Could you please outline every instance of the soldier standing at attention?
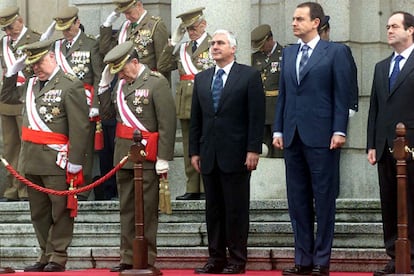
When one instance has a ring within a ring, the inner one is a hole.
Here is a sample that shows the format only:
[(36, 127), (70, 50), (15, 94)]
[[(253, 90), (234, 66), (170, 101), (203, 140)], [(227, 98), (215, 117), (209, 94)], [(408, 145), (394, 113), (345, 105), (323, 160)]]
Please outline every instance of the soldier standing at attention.
[[(54, 52), (50, 50), (53, 43), (50, 39), (26, 45), (24, 49), (25, 56), (21, 57), (12, 68), (8, 69), (6, 75), (4, 92), (12, 98), (19, 98), (23, 95), (25, 106), (23, 116), (21, 158), (20, 169), (26, 178), (39, 186), (59, 191), (68, 190), (69, 185), (66, 183), (71, 179), (82, 180), (83, 176), (82, 170), (85, 160), (86, 142), (89, 130), (88, 114), (89, 110), (85, 100), (83, 84), (73, 75), (64, 73), (57, 65)], [(64, 271), (68, 256), (67, 249), (72, 241), (74, 221), (73, 214), (67, 207), (67, 197), (48, 194), (29, 188), (28, 192), (30, 205), (31, 219), (40, 248), (40, 253), (36, 263), (25, 268), (24, 271), (32, 271), (59, 272)], [(27, 80), (23, 86), (17, 91), (9, 84), (16, 83), (19, 70), (24, 67), (24, 63), (31, 66), (34, 76)], [(77, 180), (75, 184), (81, 184)]]
[(273, 136), (272, 127), (274, 119), (275, 109), (279, 92), (279, 77), (282, 52), (283, 47), (273, 39), (273, 36), (270, 25), (264, 24), (255, 28), (251, 33), (251, 41), (252, 49), (254, 52), (251, 57), (252, 66), (261, 72), (261, 75), (266, 98), (266, 113), (264, 131), (264, 142), (268, 149), (267, 157), (272, 158), (283, 158), (283, 151), (278, 149), (274, 148), (272, 144), (273, 140)]
[[(26, 77), (30, 75), (30, 69), (26, 70), (24, 69), (18, 73), (18, 77), (14, 83), (9, 83), (10, 87), (3, 86), (0, 96), (0, 112), (3, 140), (3, 155), (14, 168), (18, 168), (18, 162), (21, 143), (21, 130), (22, 118), (21, 114), (23, 105), (19, 98), (12, 100), (3, 90), (15, 89), (25, 83)], [(6, 34), (1, 40), (0, 51), (0, 61), (4, 73), (14, 65), (17, 59), (22, 56), (22, 52), (18, 49), (22, 46), (39, 40), (40, 35), (29, 28), (25, 26), (23, 19), (20, 15), (18, 7), (9, 7), (0, 10), (0, 26)], [(15, 201), (20, 200), (27, 200), (27, 187), (21, 183), (11, 175), (8, 175), (7, 184), (4, 194), (0, 199), (1, 202)]]
[[(102, 55), (107, 54), (115, 45), (120, 44), (126, 41), (132, 41), (137, 51), (140, 63), (147, 65), (152, 71), (160, 71), (168, 80), (170, 75), (157, 69), (157, 62), (168, 39), (168, 34), (166, 26), (160, 17), (152, 16), (145, 10), (141, 0), (112, 0), (117, 7), (106, 19), (101, 26), (100, 30), (99, 47)], [(119, 17), (120, 13), (124, 14), (127, 20), (123, 22), (117, 34), (113, 37), (112, 30), (112, 25)]]
[[(200, 174), (194, 168), (191, 164), (188, 152), (189, 130), (194, 78), (197, 73), (215, 65), (214, 61), (209, 54), (209, 43), (211, 36), (205, 31), (207, 24), (203, 14), (204, 7), (200, 7), (186, 12), (177, 16), (177, 18), (181, 18), (182, 22), (178, 27), (172, 37), (165, 46), (157, 66), (161, 72), (169, 72), (178, 68), (180, 80), (176, 90), (176, 102), (177, 116), (180, 120), (182, 132), (184, 159), (184, 164), (186, 176), (186, 190), (185, 194), (177, 197), (176, 200), (197, 200), (205, 198), (204, 189)], [(181, 42), (186, 30), (190, 39), (189, 41)]]
[[(55, 28), (58, 31), (62, 31), (63, 37), (55, 42), (54, 47), (57, 63), (65, 73), (72, 74), (82, 81), (85, 89), (85, 100), (89, 107), (89, 111), (90, 131), (88, 141), (87, 161), (84, 168), (85, 182), (88, 184), (92, 182), (92, 178), (100, 174), (98, 169), (92, 169), (99, 166), (99, 160), (94, 148), (94, 140), (96, 125), (99, 117), (99, 104), (97, 95), (101, 73), (103, 69), (103, 59), (99, 52), (99, 46), (96, 40), (82, 32), (80, 28), (80, 20), (78, 16), (78, 7), (70, 6), (60, 10), (54, 19), (56, 23)], [(78, 194), (79, 200), (86, 200), (89, 192)]]
[[(134, 129), (140, 130), (144, 139), (143, 143), (146, 147), (146, 160), (143, 165), (144, 217), (144, 235), (148, 242), (148, 261), (149, 269), (153, 270), (154, 275), (163, 275), (154, 265), (157, 256), (156, 239), (158, 224), (159, 185), (159, 175), (167, 173), (169, 169), (168, 160), (173, 160), (176, 128), (175, 106), (167, 79), (158, 72), (151, 71), (148, 67), (139, 62), (138, 54), (132, 42), (128, 41), (117, 46), (105, 56), (104, 62), (108, 64), (103, 71), (99, 91), (102, 113), (108, 114), (112, 113), (117, 119), (114, 159), (114, 164), (118, 164), (128, 152), (131, 145)], [(135, 207), (134, 176), (133, 163), (129, 162), (116, 174), (120, 204), (121, 241), (120, 250), (120, 264), (112, 268), (110, 272), (118, 272), (133, 268), (133, 240), (135, 236)], [(114, 74), (118, 74), (119, 80), (114, 88), (114, 93), (108, 93)]]

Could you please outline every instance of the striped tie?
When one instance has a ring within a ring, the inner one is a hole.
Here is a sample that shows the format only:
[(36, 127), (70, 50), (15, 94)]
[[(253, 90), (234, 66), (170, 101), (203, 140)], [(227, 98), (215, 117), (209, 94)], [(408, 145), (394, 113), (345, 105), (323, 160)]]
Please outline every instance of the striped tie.
[(224, 74), (224, 70), (223, 69), (219, 69), (216, 74), (213, 84), (212, 89), (212, 94), (214, 109), (216, 113), (217, 111), (218, 105), (223, 87), (223, 82), (222, 75)]
[(299, 65), (299, 80), (300, 80), (302, 76), (301, 74), (309, 59), (309, 54), (308, 52), (310, 48), (308, 45), (304, 44), (301, 49), (302, 53), (302, 56)]

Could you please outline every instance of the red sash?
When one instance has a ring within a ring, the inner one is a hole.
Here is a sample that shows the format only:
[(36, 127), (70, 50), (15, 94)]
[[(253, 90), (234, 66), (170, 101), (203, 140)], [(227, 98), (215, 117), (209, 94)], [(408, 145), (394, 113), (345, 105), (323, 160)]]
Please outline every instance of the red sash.
[(35, 130), (26, 127), (22, 127), (22, 140), (25, 141), (32, 142), (32, 143), (45, 145), (50, 144), (67, 144), (69, 140), (67, 136), (63, 134), (51, 132), (47, 132)]
[(189, 75), (180, 75), (180, 80), (194, 80), (195, 75), (191, 74), (187, 74)]
[[(157, 155), (158, 145), (159, 133), (157, 132), (151, 132), (141, 131), (142, 135), (142, 137), (148, 142), (145, 146), (146, 152), (146, 160), (153, 162), (157, 161)], [(134, 128), (129, 127), (123, 124), (118, 122), (116, 128), (116, 137), (131, 140), (133, 139), (133, 136)]]

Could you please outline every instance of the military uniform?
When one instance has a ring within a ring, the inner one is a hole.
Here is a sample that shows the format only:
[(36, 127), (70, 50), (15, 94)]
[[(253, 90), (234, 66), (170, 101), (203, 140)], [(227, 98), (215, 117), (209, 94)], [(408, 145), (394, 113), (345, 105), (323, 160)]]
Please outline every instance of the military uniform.
[[(64, 72), (72, 74), (78, 77), (84, 84), (86, 95), (86, 100), (90, 108), (99, 108), (99, 104), (97, 95), (101, 73), (103, 69), (103, 59), (99, 52), (99, 45), (96, 39), (87, 35), (79, 29), (79, 33), (75, 36), (73, 40), (69, 42), (64, 38), (56, 41), (54, 47), (57, 61)], [(94, 146), (96, 123), (97, 117), (89, 118), (91, 126), (88, 141), (87, 161), (84, 168), (85, 179), (85, 183), (91, 183), (94, 176), (94, 172), (98, 170), (92, 168), (98, 165), (93, 163), (96, 155)], [(56, 22), (55, 30), (65, 30), (69, 28), (78, 17), (78, 8), (71, 6), (62, 9), (55, 18)], [(87, 198), (89, 194), (89, 190), (87, 192), (80, 194), (81, 198)]]
[[(174, 150), (176, 123), (174, 100), (171, 94), (168, 82), (160, 73), (152, 71), (145, 67), (132, 84), (126, 84), (123, 79), (118, 82), (113, 93), (106, 92), (99, 95), (102, 110), (104, 114), (115, 114), (116, 109), (117, 129), (114, 157), (114, 165), (119, 163), (123, 157), (127, 155), (132, 143), (132, 128), (127, 128), (131, 131), (130, 135), (121, 134), (126, 126), (121, 116), (121, 112), (119, 108), (120, 100), (124, 101), (125, 107), (131, 111), (132, 120), (138, 120), (149, 133), (159, 132), (157, 159), (172, 160), (174, 155)], [(133, 163), (127, 162), (121, 170), (117, 172), (117, 180), (120, 203), (121, 223), (121, 245), (120, 250), (121, 264), (133, 265), (133, 240), (135, 236), (135, 207), (134, 178)], [(144, 234), (148, 242), (148, 264), (152, 266), (155, 262), (157, 254), (156, 243), (156, 237), (158, 225), (159, 178), (155, 172), (155, 162), (145, 161), (143, 165), (144, 219), (145, 228)], [(130, 41), (117, 46), (106, 55), (104, 61), (112, 65), (119, 55), (123, 57), (133, 50), (133, 45)]]
[(273, 140), (272, 134), (273, 136), (272, 128), (279, 89), (279, 78), (283, 47), (276, 42), (270, 54), (267, 54), (260, 50), (264, 43), (268, 38), (268, 34), (270, 31), (270, 25), (260, 25), (252, 31), (252, 44), (256, 50), (251, 57), (252, 66), (261, 72), (262, 81), (265, 93), (266, 105), (266, 112), (264, 132), (264, 142), (268, 148), (268, 153), (267, 157), (272, 157), (279, 158), (283, 157), (283, 151), (274, 148), (272, 144)]
[[(30, 69), (23, 70), (19, 77), (19, 81), (14, 83), (10, 83), (11, 87), (6, 87), (4, 84), (0, 97), (0, 110), (4, 150), (3, 155), (14, 168), (18, 168), (18, 158), (21, 144), (20, 140), (21, 134), (22, 114), (22, 103), (20, 99), (12, 100), (4, 93), (5, 89), (15, 88), (23, 83), (25, 78), (30, 75)], [(13, 55), (13, 59), (18, 59), (21, 55), (21, 51), (17, 50), (22, 46), (39, 40), (40, 34), (26, 27), (23, 27), (21, 35), (17, 41), (12, 42), (10, 37), (6, 35), (1, 39), (0, 52), (0, 61), (4, 73), (12, 62), (9, 55)], [(26, 186), (12, 176), (8, 174), (8, 182), (3, 197), (9, 200), (15, 200), (28, 198)], [(14, 22), (17, 18), (19, 10), (16, 6), (0, 11), (0, 27), (4, 27)]]
[[(54, 72), (41, 89), (42, 82), (35, 77), (30, 78), (19, 90), (23, 95), (25, 105), (23, 117), (22, 144), (20, 159), (22, 173), (30, 180), (40, 186), (56, 190), (67, 190), (66, 177), (66, 162), (83, 165), (85, 161), (86, 141), (89, 132), (88, 109), (85, 99), (83, 85), (75, 76), (63, 73), (57, 65)], [(70, 216), (67, 206), (67, 197), (45, 194), (30, 188), (28, 190), (32, 223), (34, 227), (41, 251), (37, 262), (43, 266), (51, 262), (55, 263), (64, 268), (67, 260), (67, 249), (71, 242), (73, 234), (73, 226), (74, 220)], [(26, 46), (24, 50), (27, 55), (26, 63), (35, 63), (47, 54), (53, 42), (49, 40), (35, 43)], [(6, 84), (16, 82), (17, 75), (5, 79)], [(15, 98), (17, 93), (13, 89), (7, 89), (6, 93)], [(59, 141), (66, 138), (65, 142)]]
[[(187, 181), (186, 186), (186, 194), (197, 194), (204, 193), (204, 189), (201, 176), (194, 168), (191, 163), (188, 152), (189, 133), (194, 77), (198, 72), (208, 69), (215, 64), (213, 59), (209, 55), (209, 45), (211, 38), (210, 34), (204, 33), (200, 39), (204, 38), (198, 45), (194, 53), (192, 50), (192, 45), (193, 41), (187, 41), (182, 43), (175, 47), (168, 43), (165, 45), (157, 66), (160, 71), (167, 72), (178, 69), (180, 80), (176, 88), (176, 94), (175, 98), (177, 118), (180, 119), (182, 134), (183, 144), (184, 164)], [(183, 22), (186, 26), (192, 26), (202, 14), (203, 8), (198, 8), (186, 12), (177, 16), (177, 18), (181, 18)], [(176, 199), (185, 199), (183, 195)]]
[[(126, 41), (132, 41), (139, 55), (140, 63), (146, 64), (151, 70), (157, 70), (157, 62), (168, 39), (168, 34), (166, 26), (160, 17), (149, 15), (147, 12), (143, 17), (139, 19), (139, 24), (135, 26), (135, 24), (127, 20), (122, 24), (120, 29), (117, 33), (115, 37), (112, 34), (112, 27), (107, 27), (101, 26), (100, 31), (99, 46), (101, 54), (104, 55), (116, 45)], [(122, 12), (126, 10), (122, 5), (124, 1), (114, 1), (117, 6), (117, 11)], [(165, 72), (159, 71), (165, 75), (168, 79), (169, 77)], [(135, 1), (126, 1), (129, 2), (137, 2)]]

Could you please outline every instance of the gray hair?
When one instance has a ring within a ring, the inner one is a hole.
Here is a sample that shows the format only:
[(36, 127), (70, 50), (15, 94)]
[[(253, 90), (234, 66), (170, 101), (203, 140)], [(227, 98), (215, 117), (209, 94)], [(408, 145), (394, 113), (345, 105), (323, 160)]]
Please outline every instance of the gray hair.
[(221, 34), (226, 35), (226, 36), (229, 41), (231, 47), (236, 47), (237, 49), (237, 40), (234, 34), (230, 31), (222, 29), (217, 29), (213, 34), (214, 37), (217, 34)]

